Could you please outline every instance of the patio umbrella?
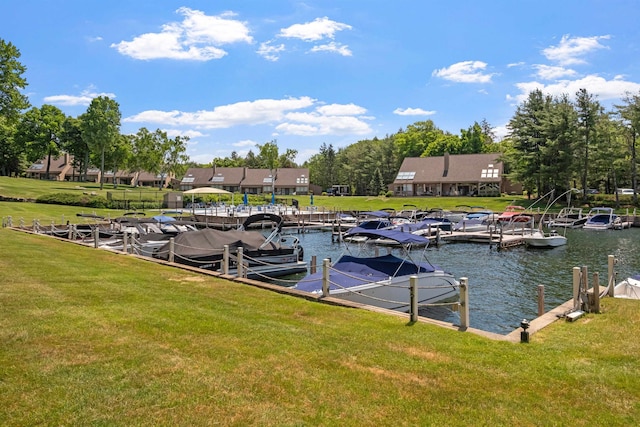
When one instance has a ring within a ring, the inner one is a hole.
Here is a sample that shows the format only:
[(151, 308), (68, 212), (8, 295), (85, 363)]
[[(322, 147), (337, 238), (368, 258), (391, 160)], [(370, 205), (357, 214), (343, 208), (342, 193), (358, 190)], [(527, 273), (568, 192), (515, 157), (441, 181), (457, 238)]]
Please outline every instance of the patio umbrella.
[(200, 187), (185, 191), (184, 190), (183, 194), (190, 194), (192, 197), (192, 205), (193, 207), (194, 199), (194, 195), (199, 194), (231, 194), (231, 192), (222, 189), (211, 187)]
[(271, 202), (271, 204), (275, 205), (275, 193), (272, 193)]
[(248, 205), (248, 197), (247, 193), (244, 193), (243, 199), (243, 203), (244, 205)]

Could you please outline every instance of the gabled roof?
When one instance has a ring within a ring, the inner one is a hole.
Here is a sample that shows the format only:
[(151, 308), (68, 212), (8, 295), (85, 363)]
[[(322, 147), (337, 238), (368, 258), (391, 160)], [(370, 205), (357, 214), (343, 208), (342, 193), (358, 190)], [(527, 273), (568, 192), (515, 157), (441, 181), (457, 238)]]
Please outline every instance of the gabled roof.
[(503, 164), (498, 161), (499, 153), (489, 153), (487, 154), (448, 155), (448, 168), (445, 168), (446, 156), (432, 157), (410, 157), (404, 159), (394, 183), (450, 183), (473, 182), (500, 182), (503, 174)]
[(292, 187), (297, 186), (304, 187), (302, 186), (308, 187), (309, 183), (309, 169), (305, 168), (282, 168), (277, 170), (275, 187)]
[(242, 183), (242, 187), (261, 187), (265, 186), (270, 187), (272, 183), (270, 176), (270, 171), (267, 169), (251, 169), (247, 168), (245, 178)]
[[(52, 157), (49, 169), (49, 174), (56, 174), (61, 172), (70, 165), (73, 160), (73, 156), (69, 156), (69, 160), (68, 163), (65, 162), (66, 158), (65, 154), (57, 157)], [(47, 165), (47, 157), (34, 163), (29, 167), (27, 171), (33, 173), (46, 173)]]
[(239, 186), (243, 178), (244, 168), (240, 167), (230, 167), (232, 168), (216, 167), (214, 176), (214, 168), (189, 168), (181, 181), (181, 184), (195, 186), (209, 186), (213, 185), (218, 186)]

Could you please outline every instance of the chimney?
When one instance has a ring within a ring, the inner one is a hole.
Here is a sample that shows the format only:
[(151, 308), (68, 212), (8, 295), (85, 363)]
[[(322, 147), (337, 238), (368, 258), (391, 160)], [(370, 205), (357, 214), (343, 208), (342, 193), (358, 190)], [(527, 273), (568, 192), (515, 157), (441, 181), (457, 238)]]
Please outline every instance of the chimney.
[(64, 155), (64, 165), (69, 165), (70, 163), (69, 157), (69, 153), (65, 152)]
[(443, 177), (447, 177), (449, 168), (449, 153), (445, 152), (444, 155), (444, 164)]

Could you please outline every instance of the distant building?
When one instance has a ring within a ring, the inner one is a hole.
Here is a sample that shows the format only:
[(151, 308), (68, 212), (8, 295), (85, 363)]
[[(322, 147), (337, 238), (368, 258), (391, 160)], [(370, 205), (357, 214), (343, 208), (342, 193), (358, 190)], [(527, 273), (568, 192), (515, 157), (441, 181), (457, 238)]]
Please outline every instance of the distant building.
[(415, 157), (405, 158), (393, 183), (388, 188), (398, 196), (471, 196), (475, 195), (484, 196), (498, 196), (505, 192), (509, 193), (521, 191), (517, 186), (513, 186), (504, 176), (503, 164), (498, 159), (499, 154), (495, 153), (483, 154), (446, 155), (437, 157)]
[(184, 191), (200, 187), (213, 187), (222, 189), (227, 191), (251, 194), (270, 194), (273, 190), (276, 195), (304, 195), (309, 194), (309, 170), (305, 168), (285, 168), (275, 169), (272, 176), (270, 169), (253, 169), (245, 167), (215, 167), (209, 168), (189, 168), (180, 183), (180, 190)]
[[(166, 186), (171, 179), (171, 175), (163, 178), (159, 175), (143, 171), (137, 172), (119, 171), (114, 175), (113, 171), (107, 170), (104, 177), (104, 183), (114, 184), (114, 179), (117, 184), (155, 187)], [(80, 175), (80, 171), (74, 166), (74, 156), (67, 153), (51, 159), (51, 163), (49, 167), (49, 180), (62, 181), (79, 181), (85, 177)], [(46, 179), (47, 157), (32, 164), (26, 171), (26, 177), (36, 179)], [(100, 182), (100, 168), (91, 167), (87, 169), (85, 182)]]

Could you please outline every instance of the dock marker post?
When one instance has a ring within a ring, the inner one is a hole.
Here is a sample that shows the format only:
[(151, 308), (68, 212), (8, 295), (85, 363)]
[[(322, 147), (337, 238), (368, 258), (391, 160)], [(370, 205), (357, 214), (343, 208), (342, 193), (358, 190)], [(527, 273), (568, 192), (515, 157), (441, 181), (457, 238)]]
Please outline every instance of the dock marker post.
[(545, 298), (545, 289), (544, 285), (538, 285), (537, 291), (538, 299), (538, 316), (542, 316), (545, 312), (544, 304)]
[(468, 297), (469, 299), (468, 286), (468, 278), (462, 277), (460, 280), (460, 328), (465, 331), (469, 326), (469, 304)]
[(418, 319), (418, 289), (417, 285), (418, 277), (419, 276), (413, 275), (410, 278), (410, 321), (415, 323)]
[(175, 242), (173, 236), (169, 241), (169, 250), (168, 261), (171, 263), (173, 263), (175, 258)]
[(324, 297), (328, 297), (329, 295), (330, 279), (330, 260), (328, 259), (324, 259), (323, 262), (323, 266), (322, 289), (322, 296)]
[(223, 248), (223, 257), (222, 268), (222, 272), (225, 276), (229, 274), (229, 266), (230, 252), (229, 245), (224, 245)]
[(614, 267), (616, 262), (615, 257), (614, 255), (609, 255), (608, 258), (608, 296), (611, 297), (615, 296), (614, 295), (615, 279), (615, 272)]

